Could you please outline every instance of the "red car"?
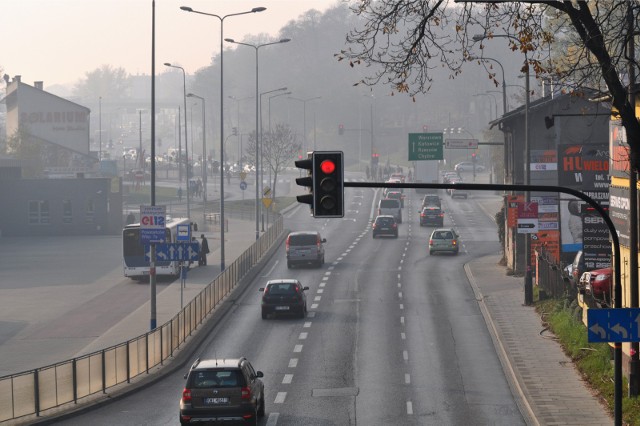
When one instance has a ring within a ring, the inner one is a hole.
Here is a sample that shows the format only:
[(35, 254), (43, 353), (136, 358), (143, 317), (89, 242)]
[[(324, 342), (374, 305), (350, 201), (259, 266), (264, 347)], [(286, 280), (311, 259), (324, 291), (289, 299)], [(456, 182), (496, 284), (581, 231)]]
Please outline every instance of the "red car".
[(612, 274), (612, 268), (604, 268), (596, 270), (584, 272), (580, 280), (580, 287), (584, 289), (587, 294), (592, 294), (597, 299), (604, 300), (608, 300), (611, 294)]

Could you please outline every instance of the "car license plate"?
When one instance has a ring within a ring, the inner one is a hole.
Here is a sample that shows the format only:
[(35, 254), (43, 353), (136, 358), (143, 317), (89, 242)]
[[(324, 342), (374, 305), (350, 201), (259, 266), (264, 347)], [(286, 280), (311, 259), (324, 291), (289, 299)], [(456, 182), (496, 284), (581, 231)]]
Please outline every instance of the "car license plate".
[(281, 311), (285, 311), (289, 310), (289, 306), (277, 306), (276, 305), (275, 310)]
[(228, 398), (226, 397), (212, 397), (208, 398), (204, 398), (204, 403), (207, 405), (224, 404), (228, 403)]

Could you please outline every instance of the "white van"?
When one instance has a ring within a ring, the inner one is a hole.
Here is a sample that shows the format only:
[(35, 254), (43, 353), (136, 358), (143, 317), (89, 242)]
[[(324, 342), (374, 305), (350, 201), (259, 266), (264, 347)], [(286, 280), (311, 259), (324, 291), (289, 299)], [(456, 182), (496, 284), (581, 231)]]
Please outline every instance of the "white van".
[(390, 215), (395, 217), (397, 223), (402, 223), (402, 212), (400, 200), (394, 199), (381, 199), (379, 202), (378, 211), (378, 215)]

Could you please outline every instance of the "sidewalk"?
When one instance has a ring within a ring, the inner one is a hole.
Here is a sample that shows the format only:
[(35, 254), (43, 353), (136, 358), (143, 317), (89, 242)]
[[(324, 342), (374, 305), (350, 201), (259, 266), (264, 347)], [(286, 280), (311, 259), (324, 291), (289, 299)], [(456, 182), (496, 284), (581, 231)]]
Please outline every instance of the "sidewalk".
[[(506, 275), (506, 268), (498, 264), (501, 255), (493, 255), (477, 259), (465, 265), (465, 269), (494, 342), (498, 355), (517, 402), (526, 418), (527, 423), (535, 425), (611, 425), (613, 421), (605, 407), (592, 393), (558, 343), (547, 334), (540, 334), (544, 327), (540, 317), (533, 307), (524, 306), (523, 279)], [(490, 215), (495, 209), (488, 200), (484, 211)]]
[[(185, 281), (185, 286), (182, 290), (182, 300), (184, 306), (190, 301), (219, 274), (221, 269), (220, 244), (220, 232), (219, 227), (212, 227), (205, 231), (199, 231), (194, 233), (198, 241), (202, 240), (199, 236), (204, 233), (208, 241), (210, 252), (207, 257), (207, 265), (198, 267), (197, 262), (192, 264)], [(148, 301), (112, 327), (76, 354), (76, 356), (100, 350), (143, 334), (149, 331), (150, 305)], [(228, 230), (225, 230), (225, 267), (227, 268), (246, 250), (256, 241), (255, 232), (255, 221), (251, 221), (228, 218)], [(180, 310), (181, 291), (180, 280), (176, 280), (156, 295), (156, 312), (157, 326), (160, 326), (176, 315)]]

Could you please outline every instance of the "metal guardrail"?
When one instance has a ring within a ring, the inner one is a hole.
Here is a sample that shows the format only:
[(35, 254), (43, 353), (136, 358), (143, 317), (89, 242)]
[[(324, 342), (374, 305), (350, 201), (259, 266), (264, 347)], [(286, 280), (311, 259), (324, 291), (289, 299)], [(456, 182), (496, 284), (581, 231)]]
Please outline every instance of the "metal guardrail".
[(240, 281), (277, 240), (283, 231), (283, 220), (281, 215), (257, 241), (212, 281), (173, 318), (154, 330), (127, 341), (105, 349), (51, 365), (6, 376), (0, 378), (0, 423), (32, 415), (39, 416), (45, 411), (68, 404), (76, 404), (81, 399), (100, 393), (105, 393), (107, 389), (126, 383), (160, 365), (184, 345), (186, 340), (193, 332), (230, 292), (234, 290)]
[(545, 247), (541, 247), (536, 250), (537, 271), (537, 284), (543, 293), (542, 296), (549, 296), (553, 298), (557, 298), (568, 297), (572, 299), (576, 298), (577, 292), (575, 286), (572, 286), (568, 278), (563, 276), (562, 271), (562, 266), (554, 260), (550, 252)]

